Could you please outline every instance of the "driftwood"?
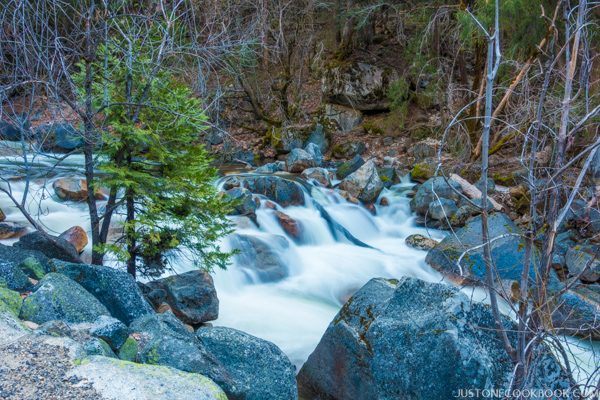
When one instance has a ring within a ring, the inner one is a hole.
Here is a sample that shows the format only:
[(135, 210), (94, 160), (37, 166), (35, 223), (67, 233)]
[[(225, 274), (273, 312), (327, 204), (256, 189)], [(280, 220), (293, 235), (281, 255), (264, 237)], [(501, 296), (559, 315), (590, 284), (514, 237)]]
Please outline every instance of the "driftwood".
[[(462, 191), (464, 192), (466, 196), (473, 200), (482, 198), (482, 193), (477, 187), (473, 185), (463, 178), (456, 174), (451, 174), (449, 179), (457, 183), (461, 186)], [(488, 199), (493, 206), (496, 211), (501, 211), (504, 207), (492, 198), (488, 196)]]

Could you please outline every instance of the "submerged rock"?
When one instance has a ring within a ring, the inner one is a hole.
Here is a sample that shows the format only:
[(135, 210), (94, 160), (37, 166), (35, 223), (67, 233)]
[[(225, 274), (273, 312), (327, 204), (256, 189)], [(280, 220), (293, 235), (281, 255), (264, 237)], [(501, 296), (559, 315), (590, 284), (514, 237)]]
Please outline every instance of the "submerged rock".
[(371, 203), (375, 201), (384, 187), (382, 182), (378, 174), (377, 169), (373, 161), (370, 160), (356, 171), (345, 178), (339, 185), (340, 189), (347, 191), (349, 194), (363, 202), (367, 203)]
[(34, 292), (29, 295), (24, 301), (20, 314), (21, 319), (32, 321), (38, 324), (42, 324), (49, 321), (59, 320), (71, 323), (92, 322), (102, 315), (110, 315), (109, 311), (93, 296), (82, 287), (72, 280), (63, 275), (51, 273), (45, 276), (34, 289)]
[[(146, 283), (146, 286), (151, 290), (162, 290), (164, 293), (164, 302), (169, 305), (174, 314), (183, 322), (192, 326), (197, 326), (201, 324), (218, 318), (219, 306), (219, 302), (212, 278), (208, 272), (197, 270), (171, 276)], [(153, 304), (157, 310), (161, 304)]]
[(274, 211), (275, 216), (280, 225), (287, 234), (291, 237), (295, 239), (299, 239), (302, 233), (302, 227), (301, 223), (295, 220), (288, 215), (282, 212), (278, 211)]
[(274, 344), (235, 329), (223, 327), (215, 327), (213, 328), (201, 328), (197, 331), (196, 335), (206, 350), (221, 363), (233, 382), (236, 392), (245, 393), (244, 400), (294, 400), (298, 398), (295, 375), (295, 368), (285, 354)]
[(289, 246), (289, 242), (285, 237), (276, 235), (270, 235), (263, 240), (255, 236), (242, 234), (235, 234), (231, 236), (231, 247), (240, 251), (235, 255), (236, 265), (244, 271), (251, 280), (257, 280), (261, 282), (271, 282), (280, 280), (288, 276), (288, 268), (286, 262), (282, 259), (281, 255)]
[[(301, 396), (311, 399), (316, 398), (338, 400), (409, 399), (448, 400), (456, 396), (459, 390), (467, 388), (488, 389), (508, 388), (513, 366), (496, 331), (494, 319), (488, 306), (474, 302), (456, 288), (443, 284), (428, 283), (412, 278), (398, 280), (372, 279), (349, 300), (331, 323), (317, 347), (302, 368), (297, 377)], [(571, 385), (571, 379), (551, 353), (542, 345), (536, 349), (528, 389), (568, 389)], [(505, 318), (502, 323), (508, 328), (509, 340), (515, 341), (511, 321)]]
[(51, 270), (67, 276), (78, 283), (94, 296), (109, 310), (111, 315), (128, 325), (135, 319), (141, 316), (154, 313), (150, 304), (146, 301), (134, 279), (130, 275), (123, 271), (113, 268), (105, 266), (70, 263), (57, 260), (51, 260)]

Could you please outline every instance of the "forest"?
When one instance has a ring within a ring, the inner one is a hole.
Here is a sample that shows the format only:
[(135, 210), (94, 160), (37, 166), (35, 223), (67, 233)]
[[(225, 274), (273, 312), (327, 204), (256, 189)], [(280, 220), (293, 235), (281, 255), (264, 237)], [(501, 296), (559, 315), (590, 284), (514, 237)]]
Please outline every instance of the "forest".
[(600, 46), (600, 1), (585, 0), (0, 0), (0, 399), (446, 400), (456, 398), (509, 399), (600, 399)]

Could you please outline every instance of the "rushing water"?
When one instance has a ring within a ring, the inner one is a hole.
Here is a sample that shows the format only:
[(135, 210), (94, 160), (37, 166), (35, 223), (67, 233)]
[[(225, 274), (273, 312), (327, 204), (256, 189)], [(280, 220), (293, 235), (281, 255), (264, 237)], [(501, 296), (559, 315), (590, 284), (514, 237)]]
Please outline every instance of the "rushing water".
[[(287, 277), (274, 282), (262, 282), (248, 267), (249, 259), (242, 254), (234, 258), (231, 266), (226, 270), (216, 271), (214, 278), (220, 302), (219, 318), (214, 324), (236, 328), (277, 344), (299, 368), (318, 343), (329, 323), (348, 297), (373, 277), (399, 278), (403, 276), (410, 276), (433, 282), (443, 281), (443, 277), (424, 262), (426, 252), (413, 249), (405, 244), (405, 237), (419, 232), (440, 240), (444, 234), (438, 231), (428, 231), (415, 225), (406, 192), (413, 184), (404, 182), (382, 192), (389, 202), (387, 206), (376, 206), (376, 216), (370, 213), (362, 207), (348, 202), (332, 190), (309, 185), (306, 191), (306, 206), (278, 208), (300, 224), (303, 233), (296, 239), (288, 236), (275, 217), (274, 211), (263, 203), (257, 212), (257, 224), (244, 217), (232, 217), (236, 225), (235, 233), (254, 237), (262, 241), (285, 266)], [(50, 232), (59, 233), (74, 225), (89, 226), (86, 206), (82, 203), (58, 202), (50, 184), (57, 176), (72, 176), (81, 172), (82, 156), (71, 157), (61, 163), (59, 168), (53, 167), (56, 159), (51, 156), (37, 158), (32, 161), (40, 174), (31, 183), (27, 206), (31, 210), (39, 210), (39, 218)], [(586, 369), (592, 369), (599, 356), (590, 354), (595, 346), (570, 338), (564, 342), (570, 345), (573, 352), (571, 359)], [(18, 158), (0, 157), (0, 169), (3, 177), (21, 174), (24, 167)], [(0, 207), (6, 214), (9, 221), (26, 223), (23, 217), (4, 194), (0, 194)], [(336, 224), (346, 229), (356, 240), (351, 241), (334, 229), (323, 216), (324, 210)], [(25, 188), (25, 181), (15, 180), (9, 183), (16, 198), (20, 198)], [(464, 291), (478, 301), (486, 301), (485, 291), (464, 288)], [(174, 264), (177, 273), (187, 271), (192, 267), (183, 258)], [(223, 245), (230, 248), (238, 242), (225, 237)], [(363, 246), (352, 243), (363, 242)]]

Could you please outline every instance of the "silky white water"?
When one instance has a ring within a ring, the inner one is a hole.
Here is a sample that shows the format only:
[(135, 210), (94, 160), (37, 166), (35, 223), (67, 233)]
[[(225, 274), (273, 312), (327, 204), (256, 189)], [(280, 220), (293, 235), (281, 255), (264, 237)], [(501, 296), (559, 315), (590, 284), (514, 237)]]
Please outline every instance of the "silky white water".
[[(389, 206), (377, 206), (375, 217), (362, 207), (347, 202), (332, 190), (314, 187), (306, 195), (306, 206), (278, 208), (300, 224), (302, 232), (298, 240), (288, 236), (275, 217), (273, 210), (263, 205), (257, 212), (257, 225), (245, 217), (231, 217), (236, 225), (235, 233), (259, 238), (286, 266), (287, 276), (274, 282), (263, 282), (246, 267), (244, 257), (235, 257), (227, 270), (215, 271), (214, 280), (220, 302), (219, 319), (212, 324), (235, 328), (276, 343), (299, 368), (317, 345), (328, 325), (345, 301), (372, 277), (398, 278), (408, 276), (434, 282), (444, 281), (443, 276), (430, 268), (424, 261), (426, 252), (409, 248), (404, 239), (411, 234), (421, 233), (440, 240), (445, 234), (439, 231), (428, 231), (415, 225), (404, 190), (413, 185), (405, 182), (381, 193), (389, 201)], [(89, 220), (85, 203), (59, 202), (52, 188), (52, 181), (58, 177), (81, 174), (82, 156), (73, 156), (62, 162), (59, 168), (53, 167), (55, 156), (34, 158), (35, 169), (39, 171), (38, 177), (31, 182), (26, 206), (51, 233), (59, 234), (73, 225), (79, 225), (89, 229)], [(565, 341), (573, 350), (572, 361), (576, 361), (584, 369), (574, 371), (582, 382), (587, 372), (593, 370), (598, 346), (569, 337)], [(346, 229), (352, 236), (370, 247), (357, 246), (333, 231), (314, 203), (320, 204), (333, 220)], [(16, 158), (0, 156), (0, 169), (3, 178), (22, 173), (23, 164)], [(26, 224), (25, 219), (5, 194), (0, 193), (0, 208), (6, 213), (8, 221)], [(11, 189), (15, 198), (20, 199), (25, 189), (24, 180), (11, 180), (0, 184)], [(485, 291), (466, 288), (462, 290), (477, 301), (486, 301)], [(174, 263), (175, 272), (183, 272), (193, 268), (182, 258)], [(223, 247), (231, 246), (231, 238), (224, 238)], [(12, 239), (1, 243), (10, 244)]]

